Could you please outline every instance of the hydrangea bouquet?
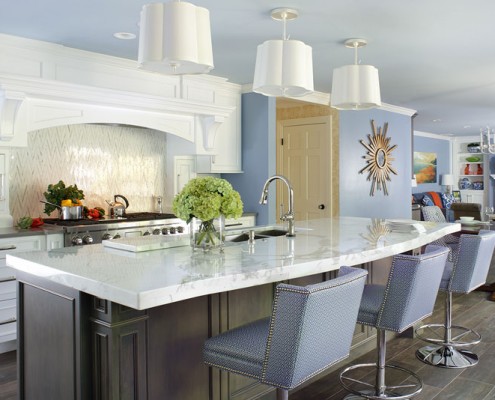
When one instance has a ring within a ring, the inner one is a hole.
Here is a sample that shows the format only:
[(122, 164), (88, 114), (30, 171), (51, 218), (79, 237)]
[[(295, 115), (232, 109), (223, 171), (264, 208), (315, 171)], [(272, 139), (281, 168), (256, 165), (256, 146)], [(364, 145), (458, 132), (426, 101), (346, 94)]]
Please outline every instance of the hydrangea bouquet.
[(222, 217), (229, 218), (238, 218), (242, 215), (243, 209), (243, 204), (239, 194), (231, 185), (228, 181), (220, 178), (208, 177), (201, 177), (190, 180), (173, 200), (173, 211), (176, 216), (188, 223), (193, 222), (198, 219), (198, 225), (197, 232), (191, 226), (191, 244), (195, 247), (200, 247), (204, 249), (208, 249), (223, 244), (222, 232), (218, 230), (214, 223), (214, 219)]

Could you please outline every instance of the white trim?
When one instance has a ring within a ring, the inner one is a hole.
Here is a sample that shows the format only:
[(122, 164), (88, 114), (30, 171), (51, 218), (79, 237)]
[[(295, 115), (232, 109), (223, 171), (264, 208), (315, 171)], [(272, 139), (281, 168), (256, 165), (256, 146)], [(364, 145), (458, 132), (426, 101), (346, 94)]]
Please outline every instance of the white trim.
[[(299, 97), (287, 97), (289, 98), (300, 101), (318, 104), (330, 106), (330, 99), (331, 95), (328, 93), (316, 91), (312, 93), (305, 96)], [(417, 111), (412, 109), (406, 108), (385, 103), (376, 109), (392, 112), (398, 114), (402, 114), (411, 117), (417, 113)], [(253, 92), (251, 83), (242, 85), (241, 93), (244, 94)]]
[(427, 137), (429, 138), (443, 140), (452, 141), (453, 137), (444, 135), (431, 133), (427, 132), (417, 131), (416, 130), (413, 132), (414, 136)]
[(398, 114), (402, 114), (411, 117), (417, 113), (417, 111), (412, 109), (407, 108), (393, 105), (386, 103), (382, 103), (381, 107), (378, 107), (379, 110), (382, 110), (392, 112)]

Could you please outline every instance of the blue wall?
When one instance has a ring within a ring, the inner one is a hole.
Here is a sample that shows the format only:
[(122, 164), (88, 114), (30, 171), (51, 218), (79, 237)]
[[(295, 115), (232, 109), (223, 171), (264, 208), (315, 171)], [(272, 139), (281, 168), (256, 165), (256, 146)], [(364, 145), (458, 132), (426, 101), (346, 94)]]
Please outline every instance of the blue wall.
[[(340, 112), (340, 216), (356, 216), (380, 218), (411, 218), (411, 212), (411, 117), (381, 110), (349, 111)], [(222, 177), (229, 180), (242, 197), (245, 212), (258, 212), (257, 224), (270, 224), (278, 221), (275, 187), (270, 188), (269, 207), (258, 204), (263, 185), (267, 178), (275, 174), (276, 170), (276, 99), (253, 93), (242, 95), (242, 142), (243, 174), (223, 174)], [(391, 155), (394, 159), (391, 166), (398, 171), (398, 176), (392, 175), (391, 182), (387, 182), (389, 196), (385, 196), (382, 191), (376, 191), (373, 197), (369, 195), (371, 183), (366, 180), (367, 175), (358, 173), (366, 164), (363, 157), (367, 151), (359, 142), (360, 138), (368, 143), (367, 135), (372, 133), (370, 122), (371, 118), (375, 120), (377, 127), (383, 126), (385, 122), (389, 123), (387, 137), (391, 138), (390, 145), (398, 145)]]
[(437, 153), (437, 181), (434, 183), (428, 183), (418, 184), (418, 186), (412, 189), (413, 193), (432, 191), (442, 192), (445, 188), (440, 185), (440, 175), (452, 173), (450, 166), (451, 166), (451, 158), (450, 141), (448, 140), (434, 138), (414, 135), (414, 151), (434, 153)]
[(261, 225), (275, 223), (277, 218), (276, 213), (276, 194), (274, 185), (270, 189), (268, 200), (268, 205), (260, 205), (259, 201), (263, 186), (266, 180), (276, 172), (276, 99), (253, 93), (242, 94), (242, 148), (243, 174), (223, 174), (222, 177), (228, 180), (240, 194), (244, 204), (244, 211), (249, 212), (257, 212), (257, 224)]
[[(411, 218), (411, 178), (412, 174), (411, 151), (411, 117), (404, 115), (381, 110), (372, 110), (368, 111), (343, 111), (339, 112), (340, 136), (340, 215), (377, 218)], [(371, 182), (367, 180), (368, 173), (359, 174), (359, 171), (367, 165), (364, 156), (368, 154), (365, 148), (359, 141), (369, 144), (368, 135), (372, 135), (371, 120), (374, 120), (377, 128), (384, 127), (385, 122), (388, 122), (387, 137), (391, 138), (389, 146), (398, 145), (390, 154), (394, 159), (391, 165), (399, 175), (390, 174), (391, 181), (387, 181), (388, 196), (384, 195), (383, 191), (375, 190), (374, 196), (370, 196)]]

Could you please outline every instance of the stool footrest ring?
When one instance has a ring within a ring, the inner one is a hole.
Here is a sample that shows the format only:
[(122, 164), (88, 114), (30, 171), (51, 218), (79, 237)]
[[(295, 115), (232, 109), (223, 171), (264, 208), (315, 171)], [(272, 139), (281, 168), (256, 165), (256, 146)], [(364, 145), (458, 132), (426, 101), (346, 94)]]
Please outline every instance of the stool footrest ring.
[[(407, 369), (394, 365), (389, 364), (385, 365), (385, 369), (392, 369), (402, 371), (405, 375), (400, 384), (388, 385), (385, 383), (384, 387), (378, 388), (375, 381), (377, 366), (374, 362), (367, 364), (357, 364), (346, 368), (341, 372), (340, 377), (341, 383), (346, 390), (353, 394), (344, 398), (348, 400), (361, 398), (372, 399), (384, 399), (405, 400), (420, 393), (423, 387), (421, 378), (413, 372)], [(352, 378), (349, 373), (356, 369), (364, 369), (369, 367), (370, 371), (365, 375), (371, 379), (368, 382), (363, 380)]]
[(458, 349), (452, 346), (426, 346), (416, 350), (416, 357), (421, 361), (429, 365), (445, 368), (465, 368), (475, 366), (478, 362), (478, 356), (470, 351)]
[[(450, 329), (450, 341), (446, 341), (446, 336), (447, 328), (442, 324), (429, 324), (418, 327), (415, 331), (416, 336), (423, 341), (437, 345), (456, 347), (461, 347), (473, 345), (480, 343), (481, 339), (481, 335), (475, 331), (464, 327), (452, 325)], [(425, 337), (426, 331), (434, 337)]]

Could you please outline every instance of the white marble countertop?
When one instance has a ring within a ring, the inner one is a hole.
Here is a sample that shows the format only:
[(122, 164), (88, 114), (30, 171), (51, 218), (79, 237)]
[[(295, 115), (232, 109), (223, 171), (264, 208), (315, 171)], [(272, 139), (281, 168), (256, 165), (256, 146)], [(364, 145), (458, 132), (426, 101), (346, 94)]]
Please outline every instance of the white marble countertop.
[(247, 242), (226, 244), (223, 254), (193, 252), (189, 246), (136, 253), (95, 245), (57, 249), (49, 251), (41, 251), (7, 254), (7, 266), (136, 309), (144, 309), (213, 293), (217, 293), (300, 277), (337, 269), (342, 265), (355, 265), (387, 257), (425, 245), (443, 236), (460, 230), (460, 224), (439, 224), (428, 222), (420, 222), (426, 229), (425, 233), (410, 233), (392, 232), (379, 236), (380, 230), (375, 221), (366, 218), (339, 217), (296, 223), (296, 238), (288, 238), (283, 236), (257, 240), (252, 247)]
[(10, 238), (24, 236), (49, 235), (52, 234), (56, 234), (58, 233), (63, 234), (63, 228), (55, 225), (44, 224), (40, 227), (34, 228), (22, 229), (15, 227), (6, 227), (0, 228), (0, 239), (5, 238)]

